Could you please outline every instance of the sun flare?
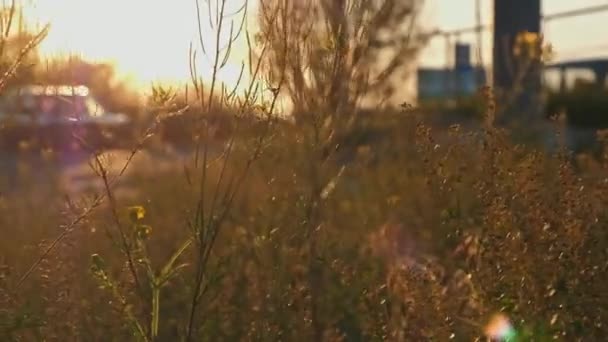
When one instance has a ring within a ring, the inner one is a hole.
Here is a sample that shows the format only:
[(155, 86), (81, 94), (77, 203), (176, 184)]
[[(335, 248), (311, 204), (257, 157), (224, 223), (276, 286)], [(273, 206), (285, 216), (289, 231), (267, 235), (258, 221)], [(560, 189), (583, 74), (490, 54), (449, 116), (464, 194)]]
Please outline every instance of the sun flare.
[[(207, 55), (203, 54), (199, 40), (195, 0), (30, 0), (24, 9), (26, 17), (38, 23), (50, 23), (51, 27), (49, 34), (40, 47), (41, 54), (49, 57), (68, 54), (76, 54), (90, 60), (110, 62), (114, 64), (118, 73), (138, 86), (147, 87), (152, 82), (180, 83), (190, 79), (189, 52), (191, 43), (197, 51), (197, 73), (205, 82), (212, 77), (212, 61), (215, 44), (215, 35), (210, 25), (209, 9), (205, 0), (200, 0), (200, 6), (203, 42)], [(247, 45), (243, 34), (234, 44), (228, 62), (218, 75), (218, 79), (230, 87), (235, 86), (240, 74), (242, 63), (246, 62), (247, 55)], [(234, 12), (244, 4), (243, 0), (228, 0), (226, 13)], [(245, 70), (241, 83), (246, 83), (251, 79)], [(250, 0), (249, 13), (253, 13), (253, 1)], [(224, 45), (228, 35), (219, 41)], [(237, 15), (230, 18), (238, 22)], [(249, 27), (253, 20), (249, 19)], [(224, 26), (229, 30), (229, 24)]]

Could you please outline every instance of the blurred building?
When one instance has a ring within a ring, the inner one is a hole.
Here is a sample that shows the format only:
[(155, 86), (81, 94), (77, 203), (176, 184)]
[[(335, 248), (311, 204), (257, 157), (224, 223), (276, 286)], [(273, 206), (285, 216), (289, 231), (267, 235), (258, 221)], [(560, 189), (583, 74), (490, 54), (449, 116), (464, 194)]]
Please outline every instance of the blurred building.
[(419, 68), (417, 72), (417, 89), (419, 101), (434, 100), (444, 100), (470, 96), (476, 93), (481, 86), (485, 85), (487, 80), (486, 71), (484, 68), (472, 65), (471, 60), (471, 45), (458, 43), (455, 47), (455, 62), (453, 68)]
[(584, 72), (591, 76), (590, 82), (599, 88), (608, 89), (608, 58), (590, 58), (588, 59), (578, 59), (562, 61), (558, 63), (553, 63), (545, 66), (545, 72), (557, 72), (560, 92), (565, 92), (572, 86), (569, 86), (568, 82), (571, 75), (581, 74)]

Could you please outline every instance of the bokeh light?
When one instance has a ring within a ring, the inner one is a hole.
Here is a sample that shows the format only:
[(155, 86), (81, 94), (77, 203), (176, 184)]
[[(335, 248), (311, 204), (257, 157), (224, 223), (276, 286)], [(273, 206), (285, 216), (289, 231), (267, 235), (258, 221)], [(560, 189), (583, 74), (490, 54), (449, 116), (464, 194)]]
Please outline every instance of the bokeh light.
[(494, 315), (490, 320), (486, 326), (484, 330), (486, 336), (494, 341), (512, 341), (516, 334), (516, 332), (512, 324), (507, 316), (501, 313)]

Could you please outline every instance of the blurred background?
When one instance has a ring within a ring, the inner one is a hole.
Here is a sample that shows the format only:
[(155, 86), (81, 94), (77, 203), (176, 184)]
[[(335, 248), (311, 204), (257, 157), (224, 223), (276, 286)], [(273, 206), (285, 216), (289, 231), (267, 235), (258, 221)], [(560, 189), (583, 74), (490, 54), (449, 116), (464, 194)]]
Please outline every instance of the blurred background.
[[(91, 145), (116, 153), (127, 153), (154, 121), (162, 107), (155, 103), (155, 86), (171, 87), (173, 108), (191, 106), (181, 117), (163, 120), (145, 153), (185, 154), (193, 145), (192, 116), (202, 109), (193, 100), (191, 57), (196, 54), (196, 76), (208, 83), (213, 77), (213, 66), (208, 54), (218, 40), (225, 42), (229, 32), (216, 37), (208, 25), (199, 32), (199, 21), (210, 21), (209, 6), (199, 6), (193, 1), (144, 0), (123, 1), (70, 0), (4, 1), (2, 16), (5, 29), (3, 69), (9, 70), (13, 61), (42, 30), (45, 35), (23, 56), (24, 60), (3, 87), (0, 112), (3, 172), (15, 173), (18, 158), (38, 158), (40, 148), (54, 149), (55, 153), (71, 160), (84, 162), (86, 154), (73, 138), (75, 119), (66, 114), (81, 107), (99, 114), (78, 122), (78, 127)], [(496, 49), (501, 34), (515, 30), (530, 31), (542, 37), (543, 64), (538, 74), (538, 85), (526, 91), (540, 106), (532, 116), (545, 118), (564, 112), (568, 122), (568, 144), (575, 151), (591, 150), (596, 142), (595, 131), (607, 126), (605, 93), (608, 48), (602, 28), (608, 16), (608, 3), (600, 0), (548, 0), (516, 3), (507, 10), (500, 10), (501, 2), (488, 0), (427, 0), (416, 13), (416, 51), (401, 62), (403, 69), (383, 103), (394, 109), (404, 102), (415, 105), (436, 121), (470, 123), (484, 114), (478, 89), (486, 85), (514, 87), (516, 83), (505, 69), (509, 62), (507, 56)], [(247, 39), (245, 33), (232, 42), (230, 55), (215, 77), (221, 83), (242, 92), (251, 80), (251, 70), (241, 67), (249, 62)], [(253, 37), (259, 29), (258, 2), (248, 1), (245, 19), (249, 35)], [(219, 112), (232, 110), (225, 108), (211, 113), (219, 131), (226, 135), (229, 130), (228, 117)], [(51, 120), (40, 126), (29, 121), (33, 114), (52, 108)], [(86, 87), (86, 94), (71, 96), (70, 91), (39, 88), (46, 86), (77, 86)], [(543, 131), (545, 120), (534, 122), (541, 132), (530, 130), (527, 134), (553, 144)], [(227, 1), (227, 12), (236, 12), (245, 4), (241, 1)], [(59, 96), (76, 103), (72, 105), (55, 105)], [(288, 100), (280, 111), (286, 115), (293, 110)], [(514, 12), (523, 20), (510, 20)], [(12, 24), (9, 31), (7, 24), (12, 15)]]
[[(87, 88), (86, 95), (68, 97), (105, 115), (96, 115), (86, 123), (80, 119), (79, 126), (91, 144), (115, 153), (126, 153), (154, 121), (160, 110), (153, 89), (158, 86), (171, 87), (174, 95), (172, 107), (191, 106), (183, 116), (162, 121), (153, 145), (146, 153), (183, 153), (191, 147), (195, 134), (188, 118), (198, 111), (192, 84), (191, 56), (196, 53), (196, 76), (207, 83), (213, 78), (213, 66), (209, 54), (217, 41), (225, 42), (229, 32), (216, 37), (211, 26), (205, 26), (199, 33), (196, 2), (190, 1), (146, 0), (119, 1), (73, 0), (29, 0), (3, 3), (5, 71), (40, 31), (44, 30), (44, 37), (24, 55), (24, 60), (4, 86), (1, 98), (0, 119), (4, 128), (0, 132), (4, 164), (13, 164), (25, 155), (33, 158), (39, 148), (51, 148), (75, 161), (81, 159), (73, 137), (73, 129), (58, 121), (35, 128), (33, 123), (26, 124), (33, 112), (40, 112), (58, 98), (58, 90), (33, 89), (37, 86), (82, 86)], [(569, 124), (568, 144), (575, 151), (590, 150), (595, 142), (595, 131), (607, 125), (605, 92), (608, 48), (602, 28), (608, 16), (608, 4), (601, 0), (548, 0), (516, 3), (510, 10), (501, 11), (501, 1), (481, 0), (426, 0), (416, 13), (416, 37), (422, 43), (416, 46), (416, 52), (401, 62), (403, 70), (384, 103), (395, 108), (405, 102), (415, 105), (431, 117), (443, 122), (470, 122), (483, 114), (479, 90), (484, 85), (496, 85), (495, 76), (509, 73), (492, 65), (506, 65), (507, 57), (495, 49), (501, 33), (523, 29), (542, 35), (543, 64), (537, 87), (527, 92), (536, 96), (541, 107), (533, 116), (548, 117), (557, 113), (566, 113)], [(244, 33), (233, 42), (230, 55), (215, 77), (223, 84), (243, 92), (251, 77), (250, 69), (241, 67), (249, 62), (247, 39)], [(259, 30), (258, 1), (248, 1), (247, 6), (246, 26), (251, 37)], [(229, 129), (226, 117), (214, 110), (215, 122), (226, 133)], [(69, 120), (67, 113), (74, 110), (74, 106), (57, 106), (55, 116)], [(245, 4), (241, 1), (227, 1), (227, 12), (236, 12)], [(198, 6), (201, 21), (210, 21), (209, 6)], [(544, 133), (530, 130), (529, 134), (551, 143)], [(293, 110), (287, 100), (281, 110), (286, 115)], [(508, 21), (512, 13), (518, 13), (522, 20)], [(515, 81), (503, 76), (505, 86), (513, 86)], [(29, 116), (11, 115), (24, 110), (29, 111)], [(9, 120), (23, 120), (11, 129)], [(10, 15), (14, 16), (10, 30), (7, 25)], [(3, 171), (17, 169), (5, 165)], [(544, 121), (533, 124), (540, 127)]]

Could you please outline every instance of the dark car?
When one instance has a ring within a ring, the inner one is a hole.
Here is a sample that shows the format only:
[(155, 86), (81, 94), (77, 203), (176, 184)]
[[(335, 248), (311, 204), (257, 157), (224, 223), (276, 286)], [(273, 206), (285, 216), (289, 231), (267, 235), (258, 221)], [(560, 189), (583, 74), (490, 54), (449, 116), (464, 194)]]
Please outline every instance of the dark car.
[(0, 139), (4, 148), (15, 148), (24, 144), (50, 148), (73, 148), (77, 146), (94, 149), (123, 147), (131, 143), (134, 137), (134, 124), (130, 117), (121, 113), (112, 113), (107, 111), (91, 96), (88, 88), (84, 86), (25, 86), (11, 91), (4, 96), (0, 117)]

